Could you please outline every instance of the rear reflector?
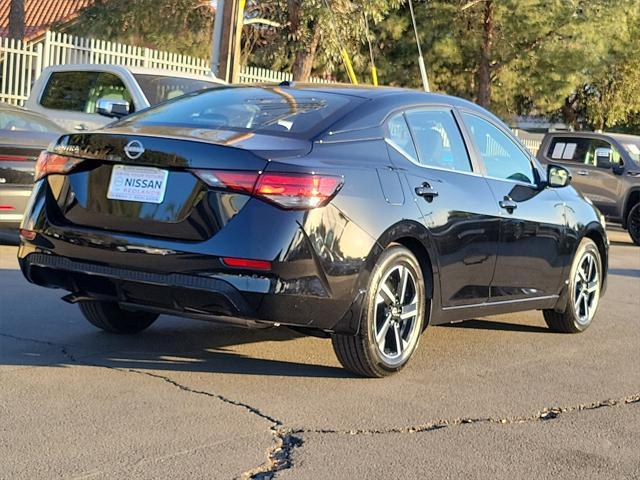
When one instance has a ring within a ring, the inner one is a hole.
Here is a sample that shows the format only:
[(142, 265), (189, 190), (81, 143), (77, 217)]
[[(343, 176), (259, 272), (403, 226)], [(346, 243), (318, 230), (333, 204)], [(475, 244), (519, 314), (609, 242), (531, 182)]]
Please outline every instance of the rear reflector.
[(20, 229), (19, 232), (20, 237), (27, 240), (34, 240), (36, 236), (36, 232), (31, 230), (25, 229)]
[(11, 211), (16, 210), (14, 209), (16, 208), (11, 205), (0, 205), (0, 211)]
[(0, 155), (0, 161), (26, 161), (34, 159), (26, 156), (14, 155)]
[(43, 151), (39, 156), (36, 163), (34, 181), (36, 181), (50, 174), (65, 174), (69, 172), (84, 160), (74, 157), (64, 156), (45, 151)]
[(194, 170), (193, 173), (210, 186), (216, 188), (246, 193), (268, 201), (286, 209), (310, 209), (326, 205), (342, 186), (343, 179), (337, 176), (310, 174), (288, 173), (264, 173), (240, 171)]
[(262, 260), (255, 260), (239, 258), (229, 257), (223, 257), (222, 262), (227, 266), (238, 268), (243, 268), (257, 270), (271, 270), (271, 262)]

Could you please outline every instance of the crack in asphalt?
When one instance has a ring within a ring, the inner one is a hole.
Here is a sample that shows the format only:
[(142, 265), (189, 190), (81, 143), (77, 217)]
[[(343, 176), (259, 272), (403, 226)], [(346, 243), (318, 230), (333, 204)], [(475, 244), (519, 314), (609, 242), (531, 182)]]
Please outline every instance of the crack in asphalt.
[[(422, 424), (381, 429), (352, 429), (348, 430), (332, 429), (286, 429), (282, 421), (244, 402), (232, 399), (220, 394), (195, 389), (182, 384), (167, 376), (131, 368), (123, 368), (83, 361), (84, 363), (100, 368), (104, 368), (121, 372), (142, 375), (161, 380), (185, 392), (210, 397), (227, 404), (242, 408), (249, 413), (265, 420), (271, 424), (270, 431), (274, 439), (274, 444), (267, 450), (267, 460), (262, 464), (242, 473), (238, 478), (242, 480), (254, 479), (261, 480), (271, 480), (280, 471), (292, 468), (292, 451), (302, 446), (304, 441), (300, 436), (306, 434), (365, 435), (410, 434), (428, 432), (470, 424), (491, 424), (506, 425), (530, 423), (553, 420), (564, 414), (594, 410), (602, 408), (620, 407), (631, 404), (640, 403), (640, 393), (614, 399), (610, 399), (564, 407), (553, 407), (545, 408), (532, 415), (508, 417), (464, 417), (434, 421)], [(0, 337), (37, 343), (60, 348), (62, 354), (76, 365), (80, 361), (69, 351), (67, 346), (54, 342), (0, 333)]]
[(553, 420), (564, 414), (592, 410), (609, 407), (619, 407), (640, 402), (640, 394), (635, 394), (615, 399), (609, 399), (575, 406), (546, 408), (533, 415), (500, 418), (494, 417), (464, 417), (446, 420), (440, 420), (417, 425), (402, 427), (394, 427), (383, 429), (354, 429), (348, 430), (326, 429), (297, 429), (289, 431), (294, 434), (310, 434), (367, 435), (400, 434), (427, 432), (469, 424), (487, 423), (505, 425), (530, 423)]

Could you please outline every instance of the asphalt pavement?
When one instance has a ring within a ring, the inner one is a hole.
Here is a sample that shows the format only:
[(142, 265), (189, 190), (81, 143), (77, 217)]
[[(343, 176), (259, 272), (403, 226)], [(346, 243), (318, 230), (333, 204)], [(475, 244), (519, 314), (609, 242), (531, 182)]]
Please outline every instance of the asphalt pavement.
[(335, 479), (482, 478), (499, 479), (640, 478), (640, 248), (632, 245), (623, 231), (612, 231), (609, 287), (592, 326), (583, 335), (552, 334), (537, 311), (499, 316), (426, 329), (415, 357), (401, 374), (385, 379), (358, 379), (340, 368), (328, 340), (300, 336), (284, 328), (255, 331), (163, 316), (148, 330), (136, 336), (117, 336), (98, 331), (83, 319), (77, 307), (60, 301), (63, 292), (31, 286), (22, 278), (15, 260), (16, 247), (0, 246), (0, 479), (229, 479), (234, 478)]

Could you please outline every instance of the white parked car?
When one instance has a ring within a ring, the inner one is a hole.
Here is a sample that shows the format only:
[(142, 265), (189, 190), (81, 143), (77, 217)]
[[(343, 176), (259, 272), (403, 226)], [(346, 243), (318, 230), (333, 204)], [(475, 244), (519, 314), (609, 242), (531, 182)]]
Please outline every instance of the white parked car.
[(65, 129), (82, 131), (101, 127), (118, 118), (181, 95), (207, 88), (224, 85), (223, 81), (213, 76), (199, 75), (171, 71), (113, 65), (78, 64), (47, 67), (35, 83), (25, 106), (28, 109), (44, 115)]

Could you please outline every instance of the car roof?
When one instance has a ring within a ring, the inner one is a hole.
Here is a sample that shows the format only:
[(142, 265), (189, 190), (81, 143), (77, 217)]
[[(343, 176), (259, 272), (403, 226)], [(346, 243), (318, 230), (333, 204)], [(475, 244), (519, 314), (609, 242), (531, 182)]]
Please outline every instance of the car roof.
[(63, 65), (58, 65), (47, 67), (46, 71), (76, 71), (80, 70), (89, 71), (102, 71), (123, 73), (128, 72), (132, 74), (144, 74), (193, 79), (212, 82), (212, 83), (225, 84), (225, 82), (213, 75), (198, 74), (161, 69), (157, 69), (134, 66), (126, 66), (110, 64), (67, 64)]

